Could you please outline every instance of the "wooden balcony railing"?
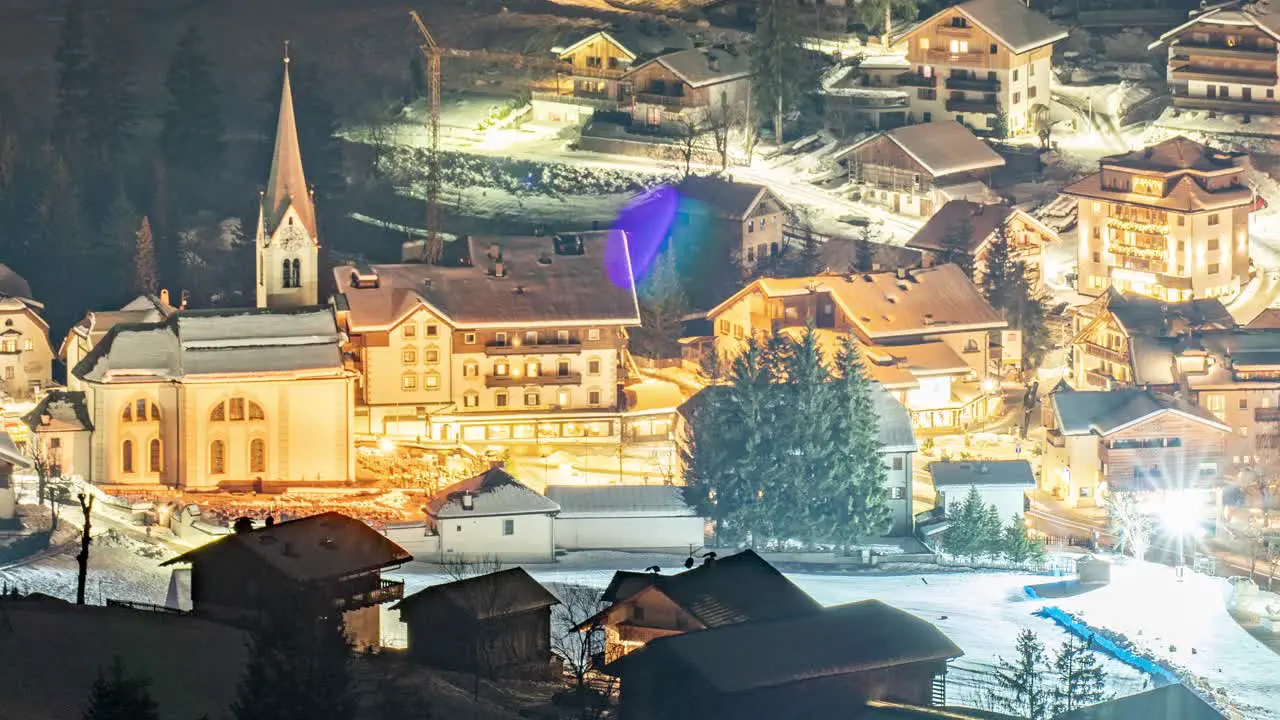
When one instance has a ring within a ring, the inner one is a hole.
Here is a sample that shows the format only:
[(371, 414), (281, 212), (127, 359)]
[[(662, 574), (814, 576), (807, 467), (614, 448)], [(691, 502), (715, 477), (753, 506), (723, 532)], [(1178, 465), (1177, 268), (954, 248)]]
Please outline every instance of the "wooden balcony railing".
[(391, 601), (402, 599), (404, 595), (404, 582), (398, 580), (380, 579), (378, 588), (335, 598), (334, 603), (336, 608), (346, 611), (372, 606)]
[(576, 65), (566, 70), (569, 74), (575, 77), (606, 79), (620, 79), (627, 71), (626, 69), (597, 67), (577, 66)]
[(561, 343), (546, 343), (542, 342), (530, 344), (490, 344), (485, 346), (485, 354), (489, 356), (495, 356), (525, 354), (578, 354), (582, 352), (582, 346), (577, 340)]
[(695, 97), (682, 95), (678, 96), (662, 94), (648, 93), (636, 93), (636, 103), (655, 104), (670, 107), (682, 108), (697, 107), (701, 105)]
[(1084, 342), (1086, 352), (1092, 356), (1104, 359), (1111, 362), (1127, 364), (1130, 362), (1130, 357), (1129, 352), (1108, 348), (1093, 342)]
[(899, 85), (904, 86), (930, 88), (937, 87), (937, 75), (927, 76), (914, 72), (906, 72), (897, 76), (897, 81)]
[(518, 377), (510, 375), (487, 375), (485, 379), (486, 386), (491, 388), (536, 385), (576, 385), (581, 383), (582, 377), (580, 372), (571, 372), (566, 374), (541, 374), (532, 376), (522, 375)]
[(997, 92), (1000, 87), (999, 81), (995, 79), (964, 77), (951, 76), (946, 78), (945, 85), (946, 89), (988, 92)]

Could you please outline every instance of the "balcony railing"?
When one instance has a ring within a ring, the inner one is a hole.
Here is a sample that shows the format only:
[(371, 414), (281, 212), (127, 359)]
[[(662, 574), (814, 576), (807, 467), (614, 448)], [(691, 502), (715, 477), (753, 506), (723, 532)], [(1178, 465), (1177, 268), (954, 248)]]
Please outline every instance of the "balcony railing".
[(566, 71), (574, 77), (596, 78), (603, 79), (619, 79), (627, 73), (627, 69), (597, 67), (577, 66), (575, 65)]
[(391, 601), (402, 599), (404, 595), (404, 582), (398, 580), (380, 579), (378, 588), (334, 599), (334, 604), (336, 608), (346, 611), (372, 606)]
[(999, 90), (1000, 85), (999, 80), (983, 78), (961, 77), (952, 76), (946, 78), (945, 85), (946, 89), (988, 92), (995, 92)]
[(986, 68), (990, 66), (992, 56), (987, 53), (973, 51), (952, 53), (948, 48), (926, 50), (925, 56), (926, 62), (931, 65), (938, 65), (947, 66), (956, 65)]
[(486, 387), (492, 388), (534, 385), (576, 385), (581, 383), (581, 372), (571, 372), (566, 374), (542, 374), (530, 376), (526, 375), (517, 376), (507, 375), (487, 375), (485, 379)]
[(1086, 351), (1089, 355), (1107, 360), (1116, 363), (1128, 364), (1130, 360), (1129, 352), (1108, 348), (1093, 342), (1084, 343)]
[(1175, 51), (1181, 50), (1189, 54), (1211, 57), (1233, 58), (1259, 60), (1276, 60), (1278, 51), (1274, 48), (1261, 48), (1253, 46), (1236, 45), (1232, 47), (1221, 41), (1192, 42), (1188, 37), (1174, 42)]
[(1112, 384), (1117, 382), (1114, 378), (1101, 372), (1089, 369), (1086, 373), (1086, 380), (1090, 385), (1103, 388), (1110, 388)]
[(949, 98), (946, 102), (945, 107), (948, 112), (961, 112), (990, 114), (994, 114), (998, 112), (998, 107), (995, 100), (977, 100), (964, 98), (962, 99)]
[(636, 93), (636, 103), (653, 104), (681, 108), (696, 107), (701, 104), (695, 97), (682, 95), (678, 96), (664, 94), (646, 93)]
[(1250, 72), (1234, 69), (1199, 67), (1190, 64), (1172, 67), (1170, 73), (1172, 80), (1197, 80), (1222, 83), (1235, 83), (1256, 86), (1274, 86), (1277, 81), (1277, 76), (1274, 68), (1266, 72)]
[(1178, 95), (1174, 95), (1173, 104), (1175, 108), (1184, 109), (1199, 109), (1229, 112), (1260, 114), (1275, 114), (1280, 113), (1280, 105), (1273, 100), (1260, 99), (1247, 101), (1242, 99), (1224, 99)]
[(582, 350), (581, 344), (575, 340), (567, 342), (522, 344), (490, 344), (485, 346), (485, 354), (489, 356), (495, 356), (525, 354), (579, 354)]
[(598, 110), (614, 111), (618, 109), (619, 104), (616, 100), (592, 96), (545, 92), (531, 92), (531, 99), (535, 101), (551, 102), (588, 107)]
[(914, 72), (906, 72), (897, 76), (897, 81), (899, 85), (904, 86), (931, 88), (937, 86), (937, 75), (927, 76)]

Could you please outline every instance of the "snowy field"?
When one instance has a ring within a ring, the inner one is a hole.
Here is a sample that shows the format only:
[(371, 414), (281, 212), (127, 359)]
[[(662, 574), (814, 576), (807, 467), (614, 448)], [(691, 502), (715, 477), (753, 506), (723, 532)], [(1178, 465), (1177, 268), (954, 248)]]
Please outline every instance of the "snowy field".
[[(875, 598), (915, 614), (935, 624), (966, 651), (956, 663), (948, 685), (950, 703), (979, 704), (971, 680), (992, 669), (1000, 655), (1011, 658), (1016, 635), (1023, 627), (1035, 630), (1052, 653), (1068, 636), (1052, 622), (1032, 615), (1049, 604), (1079, 616), (1086, 624), (1125, 635), (1137, 648), (1173, 668), (1187, 682), (1249, 720), (1280, 719), (1280, 657), (1242, 630), (1226, 612), (1227, 582), (1192, 574), (1179, 583), (1168, 567), (1130, 562), (1115, 566), (1111, 585), (1073, 597), (1049, 600), (1029, 600), (1023, 587), (1053, 581), (1045, 576), (1000, 572), (912, 575), (788, 573), (788, 577), (821, 602), (829, 605)], [(88, 586), (89, 601), (99, 603), (108, 598), (164, 604), (169, 571), (160, 567), (153, 548), (130, 538), (111, 543), (95, 543)], [(631, 555), (623, 553), (574, 554), (556, 566), (529, 566), (530, 574), (547, 585), (572, 584), (604, 588), (616, 568), (639, 570), (654, 563), (675, 569), (683, 558)], [(70, 550), (23, 565), (0, 568), (0, 584), (67, 598), (74, 595), (75, 563)], [(1138, 692), (1151, 682), (1143, 673), (1114, 661), (1106, 662), (1111, 692), (1122, 695)], [(406, 580), (406, 594), (449, 580), (433, 566), (415, 562), (387, 576)], [(384, 607), (384, 639), (391, 645), (404, 643), (404, 626)]]

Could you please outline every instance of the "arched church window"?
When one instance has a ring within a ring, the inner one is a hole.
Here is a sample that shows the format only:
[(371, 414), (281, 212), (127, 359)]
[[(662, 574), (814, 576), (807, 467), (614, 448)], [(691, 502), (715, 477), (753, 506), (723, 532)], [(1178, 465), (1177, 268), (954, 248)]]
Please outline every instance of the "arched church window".
[(157, 422), (161, 419), (158, 405), (145, 399), (138, 399), (125, 406), (121, 416), (124, 422), (143, 422), (152, 421)]
[(282, 284), (284, 288), (288, 288), (292, 287), (291, 280), (291, 265), (289, 259), (284, 259), (282, 262)]
[(250, 471), (257, 473), (265, 472), (265, 440), (258, 438), (254, 438), (250, 444)]
[(251, 401), (248, 404), (248, 420), (265, 420), (265, 415), (263, 409), (260, 405)]
[(210, 445), (210, 474), (221, 474), (225, 473), (225, 443), (221, 440), (214, 440)]
[(233, 398), (228, 401), (228, 416), (231, 421), (239, 421), (245, 419), (245, 400), (242, 398)]
[(121, 468), (124, 473), (129, 474), (134, 473), (133, 442), (130, 440), (124, 440), (121, 446)]
[(217, 422), (225, 420), (225, 407), (223, 402), (218, 402), (213, 408), (210, 414), (210, 421)]
[(154, 473), (158, 473), (162, 471), (162, 446), (161, 441), (157, 438), (153, 438), (149, 444), (149, 460), (148, 471)]
[(296, 288), (300, 288), (301, 286), (300, 259), (296, 258), (292, 260), (292, 277), (293, 283), (292, 287)]

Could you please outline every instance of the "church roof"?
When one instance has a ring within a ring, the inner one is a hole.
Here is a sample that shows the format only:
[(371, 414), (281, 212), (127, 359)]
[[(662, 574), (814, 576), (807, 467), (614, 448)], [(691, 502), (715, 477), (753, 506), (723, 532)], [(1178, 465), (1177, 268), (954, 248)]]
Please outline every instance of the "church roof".
[(332, 309), (323, 305), (286, 310), (245, 309), (177, 312), (160, 322), (124, 323), (115, 325), (72, 371), (75, 376), (90, 382), (116, 382), (178, 380), (194, 375), (254, 375), (273, 372), (325, 372), (338, 375), (343, 372), (340, 350), (341, 341)]
[(294, 207), (311, 238), (317, 238), (314, 208), (304, 174), (294, 112), (287, 58), (286, 58), (276, 136), (271, 168), (262, 203), (263, 220), (268, 234), (279, 225), (290, 205)]

